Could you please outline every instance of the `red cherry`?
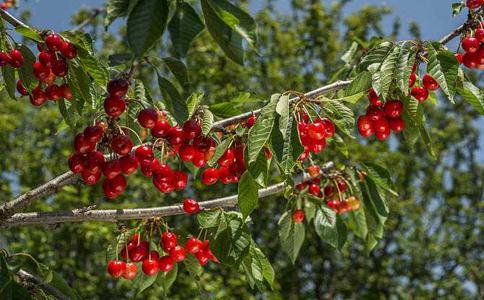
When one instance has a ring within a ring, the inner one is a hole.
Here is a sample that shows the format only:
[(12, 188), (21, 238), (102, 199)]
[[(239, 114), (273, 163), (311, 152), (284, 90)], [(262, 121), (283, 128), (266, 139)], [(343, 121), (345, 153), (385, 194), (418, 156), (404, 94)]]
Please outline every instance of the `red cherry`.
[(135, 154), (139, 161), (142, 162), (144, 161), (142, 160), (149, 160), (151, 164), (151, 162), (154, 158), (154, 154), (152, 148), (144, 145), (142, 145), (135, 150)]
[(344, 181), (340, 180), (337, 182), (338, 188), (340, 193), (345, 193), (347, 189), (347, 187)]
[(395, 132), (400, 132), (404, 130), (405, 126), (405, 124), (402, 118), (398, 117), (397, 118), (393, 118), (389, 120), (389, 124), (391, 129)]
[(334, 200), (335, 199), (330, 199), (327, 204), (332, 210), (333, 208), (333, 211), (338, 212), (338, 208), (340, 205), (340, 201)]
[(250, 129), (254, 124), (256, 120), (256, 116), (254, 115), (253, 115), (247, 119), (246, 124), (247, 128)]
[(476, 67), (476, 63), (477, 57), (474, 53), (465, 53), (463, 56), (463, 64), (468, 68), (474, 68)]
[(75, 46), (72, 43), (64, 42), (61, 47), (60, 50), (61, 54), (66, 58), (69, 59), (73, 59), (77, 57), (77, 50)]
[(72, 100), (72, 94), (71, 92), (68, 84), (64, 84), (60, 86), (63, 90), (63, 97), (68, 100)]
[(482, 28), (478, 28), (475, 32), (475, 36), (474, 36), (480, 43), (484, 43), (484, 29)]
[(479, 40), (475, 38), (471, 37), (467, 37), (469, 38), (465, 38), (462, 42), (462, 47), (466, 53), (474, 53), (478, 51), (479, 47)]
[(36, 62), (35, 62), (33, 66), (33, 70), (35, 77), (39, 79), (40, 80), (46, 79), (49, 75), (50, 73), (50, 69), (49, 69), (44, 66), (38, 61)]
[(382, 102), (379, 98), (375, 91), (372, 89), (370, 89), (368, 98), (371, 104), (372, 105), (376, 107), (380, 107), (383, 103)]
[(373, 122), (373, 127), (376, 132), (384, 132), (388, 130), (389, 126), (388, 120), (386, 118), (382, 118), (378, 120)]
[(210, 185), (214, 184), (218, 181), (219, 175), (219, 173), (217, 169), (213, 168), (207, 168), (202, 174), (202, 182), (206, 185)]
[(157, 160), (153, 160), (151, 166), (152, 172), (156, 175), (159, 180), (163, 180), (163, 178), (167, 181), (171, 181), (173, 176), (173, 171), (171, 167), (169, 165), (165, 164), (160, 164)]
[(81, 176), (86, 185), (94, 185), (100, 180), (101, 176), (101, 172), (100, 170), (96, 173), (94, 173), (88, 170), (86, 170), (81, 173)]
[(383, 108), (384, 112), (386, 116), (391, 118), (395, 118), (400, 116), (403, 110), (403, 105), (401, 101), (399, 100), (393, 100), (386, 102)]
[(324, 138), (320, 140), (313, 140), (313, 141), (310, 147), (309, 147), (311, 151), (315, 153), (319, 153), (323, 151), (326, 145), (326, 141)]
[(169, 232), (164, 232), (162, 235), (160, 243), (160, 246), (164, 249), (168, 250), (168, 251), (175, 247), (177, 244), (177, 237), (175, 233)]
[(384, 113), (382, 109), (370, 106), (370, 107), (367, 108), (366, 114), (370, 119), (373, 122), (378, 120), (384, 117)]
[(161, 181), (156, 178), (153, 178), (153, 185), (161, 192), (166, 194), (172, 192), (174, 189), (174, 185), (170, 182), (172, 181)]
[(145, 274), (149, 276), (153, 276), (157, 274), (160, 270), (160, 267), (158, 261), (153, 259), (145, 259), (142, 263), (142, 269)]
[(232, 182), (233, 175), (229, 167), (220, 167), (219, 172), (219, 178), (222, 183), (226, 185)]
[(126, 279), (130, 280), (136, 277), (138, 269), (136, 264), (134, 263), (126, 263), (126, 268), (124, 273), (122, 276)]
[(205, 266), (209, 261), (210, 257), (205, 253), (202, 251), (200, 251), (196, 253), (196, 256), (201, 266)]
[(317, 122), (313, 123), (308, 126), (308, 133), (310, 137), (314, 140), (320, 140), (324, 138), (325, 134), (325, 129), (324, 124)]
[(229, 166), (232, 164), (233, 164), (235, 158), (235, 154), (233, 150), (229, 148), (228, 148), (222, 156), (218, 159), (217, 163), (221, 166)]
[[(53, 67), (53, 61), (54, 63), (56, 59), (54, 53), (47, 51), (41, 51), (38, 58), (40, 63), (44, 68), (49, 69)], [(35, 70), (35, 63), (34, 65), (34, 72)]]
[(141, 160), (141, 172), (144, 176), (149, 178), (153, 176), (153, 173), (150, 166), (152, 161), (148, 160), (144, 159), (146, 160)]
[(376, 137), (380, 140), (386, 140), (390, 135), (391, 134), (390, 127), (388, 126), (385, 131), (375, 131), (375, 133)]
[(325, 197), (329, 197), (328, 198), (333, 196), (335, 191), (335, 190), (334, 186), (329, 186), (329, 185), (325, 187), (324, 190)]
[(121, 251), (121, 257), (124, 259), (128, 259), (129, 253), (128, 255), (129, 251), (133, 248), (136, 247), (136, 243), (131, 241), (129, 241), (126, 246), (127, 247), (123, 247)]
[(160, 268), (162, 272), (168, 272), (173, 269), (174, 263), (173, 259), (169, 256), (163, 256), (158, 260)]
[(411, 91), (411, 95), (421, 103), (427, 100), (429, 95), (429, 93), (427, 89), (423, 87), (414, 87)]
[(193, 142), (193, 145), (198, 152), (205, 153), (213, 146), (215, 146), (215, 143), (212, 138), (208, 137), (200, 136), (196, 138), (195, 138)]
[(316, 178), (320, 175), (321, 171), (321, 168), (317, 165), (312, 165), (307, 168), (307, 171), (312, 178)]
[(124, 261), (118, 260), (111, 260), (108, 265), (108, 271), (110, 275), (114, 278), (118, 278), (122, 276), (125, 272), (126, 267), (126, 263)]
[(75, 152), (81, 154), (85, 154), (94, 150), (96, 146), (96, 144), (91, 142), (85, 138), (84, 134), (82, 133), (78, 133), (80, 134), (77, 134), (74, 140), (74, 148)]
[(69, 160), (69, 167), (72, 172), (76, 173), (80, 173), (84, 171), (85, 167), (85, 160), (84, 156), (80, 154), (74, 153), (75, 154), (71, 154)]
[(189, 119), (191, 120), (186, 121), (183, 126), (183, 130), (185, 134), (186, 139), (187, 139), (191, 140), (200, 135), (201, 131), (201, 127), (199, 123), (199, 122), (194, 119)]
[(139, 262), (147, 258), (148, 256), (148, 249), (140, 245), (133, 248), (129, 251), (129, 259), (133, 262)]
[(167, 138), (172, 145), (181, 145), (185, 140), (185, 135), (183, 130), (180, 126), (176, 125), (176, 126), (170, 128), (167, 133)]
[(140, 243), (140, 237), (139, 233), (135, 233), (137, 234), (132, 235), (130, 238), (129, 242), (132, 243), (136, 244), (136, 245)]
[(17, 50), (11, 50), (8, 55), (9, 57), (9, 61), (10, 65), (14, 68), (20, 68), (23, 64), (23, 56), (21, 52)]
[(89, 126), (84, 129), (84, 136), (88, 141), (96, 143), (100, 141), (102, 139), (103, 133), (103, 129), (99, 126)]
[(22, 84), (23, 83), (19, 80), (18, 79), (16, 86), (16, 88), (19, 93), (20, 94), (24, 96), (28, 96), (29, 94), (27, 90)]
[[(153, 251), (150, 252), (151, 259), (158, 260), (160, 257), (158, 252), (153, 250)], [(145, 248), (149, 248), (149, 242), (147, 247), (146, 245)]]
[(296, 210), (292, 212), (292, 221), (295, 223), (299, 223), (303, 222), (305, 215), (303, 210)]
[(66, 61), (62, 60), (58, 60), (54, 62), (54, 63), (51, 70), (57, 77), (62, 77), (66, 76), (68, 72), (69, 66)]
[(483, 4), (483, 0), (467, 0), (467, 5), (469, 9), (476, 9), (482, 6)]
[(438, 89), (440, 87), (436, 80), (432, 77), (428, 75), (425, 75), (423, 78), (423, 83), (424, 87), (425, 87), (430, 90), (434, 91)]
[(202, 244), (202, 243), (199, 239), (192, 237), (187, 240), (186, 247), (187, 252), (192, 253), (190, 254), (195, 254), (199, 252), (201, 248)]
[(309, 186), (309, 193), (317, 197), (320, 197), (321, 195), (321, 193), (320, 186), (316, 184), (312, 184), (310, 185)]
[(122, 170), (120, 161), (116, 159), (117, 160), (113, 160), (105, 162), (102, 166), (102, 172), (105, 177), (109, 179), (112, 179), (118, 175)]
[(107, 97), (104, 102), (104, 108), (107, 115), (113, 117), (117, 117), (119, 116), (125, 111), (126, 107), (126, 103), (123, 99), (112, 97)]
[(191, 145), (186, 143), (180, 146), (179, 153), (180, 159), (183, 161), (191, 161), (194, 159), (195, 155), (195, 148)]
[(198, 202), (192, 199), (188, 199), (188, 198), (184, 200), (183, 208), (185, 212), (189, 214), (193, 214), (198, 212), (200, 208)]
[(135, 172), (140, 167), (140, 163), (138, 159), (135, 155), (127, 155), (125, 156), (120, 158), (120, 162), (122, 171), (126, 174), (129, 175)]
[(409, 79), (409, 87), (413, 87), (415, 85), (416, 79), (416, 74), (413, 72), (412, 72)]
[(178, 172), (178, 171), (173, 173), (173, 179), (172, 183), (173, 183), (175, 189), (179, 190), (184, 189), (187, 185), (188, 179), (188, 175), (184, 172)]
[(88, 153), (85, 158), (85, 166), (86, 170), (92, 173), (96, 173), (101, 172), (101, 168), (104, 163), (105, 159), (104, 158), (104, 154), (99, 151), (94, 151)]
[(118, 79), (113, 79), (109, 82), (107, 86), (107, 90), (110, 95), (111, 96), (115, 98), (121, 98), (125, 96), (128, 90), (129, 86), (129, 82), (125, 79), (117, 78)]
[(193, 156), (192, 162), (195, 167), (200, 168), (206, 165), (207, 163), (207, 161), (205, 157), (205, 154), (197, 151), (195, 151), (194, 158)]
[(0, 51), (0, 66), (4, 66), (8, 64), (9, 64), (9, 58), (7, 53), (3, 51)]
[(372, 126), (371, 128), (370, 128), (366, 130), (359, 128), (358, 130), (361, 136), (367, 138), (371, 136), (372, 134), (373, 136), (374, 130)]
[(149, 129), (153, 129), (155, 126), (158, 120), (158, 111), (154, 108), (148, 108), (141, 110), (138, 115), (138, 121), (140, 125), (144, 128)]
[(174, 262), (180, 262), (184, 260), (185, 258), (185, 250), (182, 246), (178, 245), (176, 246), (170, 250), (169, 254), (171, 258), (172, 258)]
[(371, 120), (369, 116), (364, 115), (359, 117), (357, 122), (358, 124), (358, 129), (366, 131), (367, 130), (371, 129), (373, 125)]
[(61, 36), (57, 34), (49, 34), (45, 39), (45, 44), (48, 49), (53, 52), (59, 51), (61, 48), (63, 44), (63, 41)]
[(125, 189), (127, 185), (127, 181), (125, 177), (123, 175), (119, 174), (114, 177), (114, 178), (105, 180), (106, 184), (106, 188), (110, 191), (116, 194), (118, 194), (122, 193)]
[(169, 123), (163, 120), (158, 120), (155, 125), (150, 131), (153, 136), (157, 138), (161, 138), (166, 136), (168, 132), (171, 127)]
[(45, 92), (47, 97), (49, 100), (56, 101), (63, 97), (63, 91), (61, 87), (60, 89), (60, 86), (54, 84), (47, 87)]
[(457, 53), (456, 52), (455, 57), (462, 66), (463, 63), (463, 55), (459, 53)]
[(324, 136), (325, 138), (329, 138), (333, 136), (335, 131), (335, 127), (333, 123), (330, 119), (325, 118), (321, 120), (321, 122), (324, 126), (325, 130), (324, 132)]
[(125, 155), (129, 154), (132, 149), (133, 145), (133, 143), (129, 137), (125, 135), (116, 135), (111, 142), (111, 147), (113, 151), (120, 155)]

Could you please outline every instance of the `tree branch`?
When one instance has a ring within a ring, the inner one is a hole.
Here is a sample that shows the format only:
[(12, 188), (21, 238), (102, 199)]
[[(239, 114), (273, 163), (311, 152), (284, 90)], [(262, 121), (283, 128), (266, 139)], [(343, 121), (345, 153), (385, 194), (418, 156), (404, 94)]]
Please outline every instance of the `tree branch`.
[(5, 10), (4, 9), (0, 9), (0, 16), (6, 21), (15, 27), (19, 27), (19, 26), (31, 28), (29, 26), (17, 19)]
[(17, 274), (17, 275), (21, 280), (29, 283), (41, 289), (45, 292), (51, 295), (57, 299), (60, 300), (71, 300), (71, 299), (60, 292), (55, 288), (49, 284), (45, 283), (41, 280), (33, 275), (21, 269)]
[(100, 14), (105, 12), (107, 10), (104, 8), (94, 8), (92, 11), (91, 15), (82, 22), (77, 26), (73, 29), (76, 30), (81, 30), (90, 23)]
[[(185, 214), (182, 204), (168, 206), (151, 208), (129, 209), (95, 210), (80, 210), (49, 212), (19, 213), (12, 216), (3, 226), (7, 228), (10, 227), (25, 225), (48, 225), (72, 222), (98, 221), (113, 222), (142, 219), (156, 217), (160, 217)], [(207, 209), (235, 207), (238, 202), (238, 195), (225, 197), (206, 201), (199, 202), (201, 210)], [(283, 191), (286, 185), (282, 182), (263, 189), (259, 189), (259, 198), (266, 197)], [(312, 179), (307, 173), (303, 173), (294, 178), (294, 184), (298, 184)], [(334, 168), (334, 162), (327, 162), (322, 168), (321, 176)]]

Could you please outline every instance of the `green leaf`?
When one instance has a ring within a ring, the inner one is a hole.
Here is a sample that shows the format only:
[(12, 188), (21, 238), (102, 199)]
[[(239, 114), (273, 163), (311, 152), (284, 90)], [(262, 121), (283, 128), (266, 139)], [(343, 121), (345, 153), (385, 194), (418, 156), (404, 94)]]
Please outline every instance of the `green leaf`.
[(0, 292), (0, 299), (5, 300), (30, 300), (32, 299), (30, 294), (24, 286), (20, 284), (13, 280), (10, 280), (4, 287)]
[(198, 260), (195, 255), (189, 254), (187, 254), (184, 261), (183, 261), (190, 275), (198, 281), (200, 280), (200, 277), (203, 272), (203, 269), (199, 263)]
[(370, 178), (366, 177), (364, 182), (360, 182), (360, 188), (362, 193), (365, 206), (370, 215), (378, 224), (382, 224), (388, 215), (389, 211), (385, 199), (380, 194), (379, 190), (374, 181)]
[(180, 95), (178, 91), (172, 83), (164, 77), (158, 76), (158, 82), (159, 86), (164, 102), (168, 110), (173, 116), (179, 124), (181, 124), (188, 119), (188, 111), (186, 103)]
[(405, 127), (402, 133), (403, 133), (404, 137), (406, 141), (409, 146), (414, 146), (416, 142), (417, 142), (420, 135), (419, 129), (418, 128), (415, 124), (413, 120), (413, 117), (409, 114), (408, 110), (404, 109), (402, 112), (401, 118), (403, 119), (405, 123)]
[[(244, 65), (244, 57), (242, 39), (243, 38), (238, 32), (233, 30), (216, 12), (216, 7), (211, 0), (201, 0), (202, 8), (207, 28), (213, 39), (222, 49), (229, 59), (241, 65)], [(229, 13), (226, 17), (230, 17)]]
[(16, 99), (16, 95), (15, 94), (16, 88), (15, 71), (13, 67), (11, 65), (7, 64), (1, 68), (2, 70), (3, 79), (5, 82), (5, 84), (7, 92), (12, 99)]
[(168, 291), (175, 281), (177, 277), (178, 273), (178, 263), (175, 263), (172, 270), (171, 269), (168, 273), (164, 274), (163, 287), (165, 293), (169, 292)]
[(443, 91), (448, 97), (451, 102), (455, 101), (453, 100), (456, 88), (456, 83), (458, 76), (458, 71), (460, 65), (453, 52), (446, 50), (440, 50), (437, 54), (437, 51), (431, 43), (427, 43), (428, 49), (428, 58), (427, 71), (428, 75), (432, 76), (439, 84)]
[(166, 0), (139, 0), (130, 13), (127, 22), (127, 39), (129, 47), (136, 57), (142, 57), (161, 37), (164, 31), (168, 19), (169, 7)]
[(91, 81), (88, 75), (84, 71), (80, 64), (75, 60), (70, 60), (69, 63), (69, 71), (67, 75), (67, 79), (71, 92), (73, 95), (73, 103), (75, 104), (79, 114), (82, 115), (82, 110), (84, 103), (92, 104), (93, 101), (90, 89), (91, 85)]
[(263, 187), (267, 186), (268, 178), (268, 174), (270, 163), (270, 161), (265, 151), (260, 151), (260, 152), (256, 161), (250, 164), (248, 168), (247, 169), (253, 178), (256, 183)]
[(361, 163), (362, 167), (363, 167), (367, 174), (375, 183), (377, 185), (395, 196), (399, 196), (395, 189), (391, 174), (388, 170), (380, 166), (369, 162), (365, 163)]
[(118, 252), (118, 253), (122, 251), (123, 247), (126, 247), (127, 241), (130, 239), (131, 233), (129, 230), (128, 232), (119, 234), (108, 246), (108, 247), (106, 251), (106, 263), (116, 258), (116, 248)]
[(33, 70), (33, 66), (36, 60), (36, 57), (28, 47), (24, 45), (21, 45), (18, 50), (22, 53), (23, 57), (23, 64), (18, 71), (20, 79), (23, 85), (26, 89), (30, 91), (37, 86), (39, 81), (35, 76)]
[[(157, 274), (153, 276), (149, 276), (147, 275), (143, 272), (138, 272), (137, 276), (133, 279), (133, 287), (136, 291), (137, 296), (138, 295), (143, 292), (143, 291), (149, 287), (154, 284), (160, 273), (157, 273)], [(137, 267), (140, 268), (140, 267), (141, 266)]]
[(52, 286), (64, 295), (68, 297), (69, 299), (74, 300), (82, 300), (82, 299), (78, 293), (68, 285), (66, 281), (60, 276), (55, 272), (53, 272), (53, 277), (49, 284)]
[(194, 8), (189, 4), (189, 3), (184, 2), (180, 3), (177, 3), (177, 8), (175, 14), (172, 18), (168, 26), (168, 29), (170, 33), (172, 43), (175, 50), (181, 57), (185, 57), (188, 51), (190, 44), (196, 37), (205, 27)]
[(261, 112), (258, 117), (253, 126), (249, 131), (247, 144), (248, 148), (248, 162), (249, 164), (257, 159), (258, 154), (262, 149), (268, 140), (269, 140), (276, 116), (276, 106), (281, 95), (279, 94), (273, 94), (270, 101), (266, 106), (262, 108)]
[(338, 100), (346, 101), (351, 103), (355, 103), (368, 92), (371, 87), (372, 78), (370, 72), (364, 71), (357, 76), (349, 85), (345, 90), (344, 98)]
[(181, 61), (175, 58), (169, 57), (164, 57), (166, 58), (162, 58), (162, 59), (165, 64), (173, 74), (179, 83), (184, 89), (188, 89), (190, 85), (190, 83), (188, 79), (188, 71), (184, 63)]
[(458, 87), (457, 90), (462, 97), (467, 102), (478, 112), (482, 115), (484, 115), (484, 93), (477, 87), (465, 77), (463, 77), (462, 87)]
[(351, 64), (354, 60), (355, 59), (355, 55), (358, 49), (358, 43), (354, 42), (353, 42), (349, 49), (342, 55), (341, 60), (347, 64)]
[(354, 232), (359, 237), (365, 240), (368, 233), (368, 231), (367, 222), (363, 206), (361, 206), (358, 210), (350, 211), (347, 214), (349, 223), (348, 228)]
[(286, 94), (280, 97), (278, 102), (276, 106), (276, 111), (279, 116), (279, 129), (283, 138), (285, 139), (286, 137), (286, 133), (288, 129), (288, 124), (290, 115), (289, 106), (289, 96), (290, 95)]
[(190, 118), (194, 115), (200, 104), (203, 98), (204, 94), (205, 93), (199, 92), (195, 92), (191, 94), (186, 101), (187, 108), (189, 116), (187, 117)]
[(409, 60), (411, 56), (415, 56), (414, 53), (406, 49), (402, 49), (396, 67), (396, 79), (397, 87), (404, 93), (408, 93), (409, 86), (409, 78), (410, 74), (408, 74), (408, 70), (412, 71), (412, 66), (409, 66)]
[(305, 228), (303, 223), (295, 223), (292, 221), (291, 212), (285, 212), (281, 217), (278, 222), (279, 230), (279, 236), (282, 247), (285, 253), (288, 255), (294, 265), (302, 245), (304, 241), (305, 235)]
[(223, 102), (219, 103), (213, 104), (210, 107), (211, 112), (218, 117), (223, 118), (227, 118), (242, 114), (242, 111), (234, 106), (232, 103), (228, 102)]
[(9, 267), (3, 254), (0, 254), (0, 291), (2, 290), (4, 286), (8, 284), (12, 278), (12, 275), (10, 271)]
[(109, 66), (115, 66), (124, 64), (128, 63), (132, 61), (134, 57), (132, 54), (128, 54), (126, 53), (124, 54), (117, 54), (109, 55), (108, 59), (109, 63)]
[(22, 35), (40, 43), (43, 43), (44, 41), (38, 32), (33, 29), (29, 27), (23, 26), (17, 26), (14, 31)]
[(268, 259), (266, 257), (258, 247), (255, 247), (255, 252), (257, 256), (257, 258), (260, 262), (262, 269), (262, 274), (267, 283), (269, 284), (271, 288), (273, 288), (274, 278), (275, 280), (275, 275), (274, 270)]
[(355, 126), (355, 121), (353, 111), (342, 103), (341, 102), (325, 98), (324, 99), (324, 111), (327, 112), (327, 117), (341, 130), (349, 137), (354, 138), (350, 132)]
[(222, 216), (222, 212), (219, 208), (214, 210), (206, 211), (202, 213), (197, 214), (197, 219), (201, 228), (209, 228), (216, 227), (219, 225), (221, 216)]
[(392, 82), (395, 77), (395, 73), (398, 59), (400, 55), (400, 47), (396, 45), (385, 59), (381, 67), (381, 86), (380, 95), (382, 95), (383, 99), (386, 99)]
[(248, 217), (257, 206), (258, 202), (258, 186), (252, 177), (249, 171), (245, 171), (243, 175), (242, 175), (238, 184), (238, 204), (243, 215), (244, 220)]
[(317, 233), (324, 242), (340, 250), (345, 244), (347, 235), (346, 226), (340, 216), (336, 214), (333, 210), (328, 207), (322, 204), (317, 211), (315, 216), (314, 223), (315, 229)]
[(90, 54), (82, 48), (78, 50), (79, 55), (79, 59), (82, 67), (94, 80), (97, 83), (102, 87), (107, 86), (109, 79), (109, 73), (107, 67), (102, 64), (96, 57)]
[(71, 102), (66, 102), (66, 100), (62, 98), (57, 101), (59, 110), (65, 121), (69, 126), (74, 127), (76, 123), (76, 118), (73, 111), (72, 107), (74, 107), (69, 103)]
[(342, 138), (342, 137), (337, 134), (334, 134), (333, 137), (333, 141), (338, 151), (348, 158), (349, 156), (349, 151), (347, 146), (345, 142)]
[(112, 22), (118, 18), (123, 18), (127, 17), (130, 11), (138, 1), (139, 0), (109, 0), (106, 5), (106, 16), (104, 22), (105, 30), (109, 29), (108, 28), (112, 23)]
[(205, 108), (204, 111), (202, 122), (202, 133), (203, 135), (207, 135), (210, 131), (212, 127), (214, 121), (214, 117), (212, 113), (211, 113), (209, 109)]
[(304, 148), (301, 144), (299, 134), (297, 122), (294, 117), (289, 119), (289, 120), (286, 138), (283, 138), (280, 132), (277, 128), (274, 128), (272, 135), (271, 142), (274, 153), (278, 163), (285, 173), (290, 173), (296, 164), (299, 157), (303, 152)]
[(305, 218), (305, 219), (308, 223), (313, 219), (314, 219), (316, 212), (316, 206), (313, 202), (308, 200), (309, 201), (303, 201), (303, 207)]
[(87, 51), (90, 55), (94, 55), (93, 45), (93, 41), (90, 35), (89, 34), (79, 30), (69, 30), (61, 32), (61, 35), (79, 48), (81, 48)]
[(372, 48), (370, 52), (363, 58), (360, 64), (360, 70), (364, 70), (368, 69), (369, 66), (373, 64), (377, 64), (378, 69), (379, 68), (381, 64), (394, 47), (395, 46), (392, 42), (385, 41), (381, 43)]
[(221, 143), (217, 145), (214, 155), (208, 163), (208, 165), (212, 167), (213, 166), (216, 164), (217, 164), (218, 159), (223, 155), (230, 145), (233, 139), (229, 138), (224, 139)]
[(453, 3), (452, 5), (453, 13), (453, 17), (455, 17), (466, 7), (466, 3), (463, 1), (459, 2), (461, 3)]

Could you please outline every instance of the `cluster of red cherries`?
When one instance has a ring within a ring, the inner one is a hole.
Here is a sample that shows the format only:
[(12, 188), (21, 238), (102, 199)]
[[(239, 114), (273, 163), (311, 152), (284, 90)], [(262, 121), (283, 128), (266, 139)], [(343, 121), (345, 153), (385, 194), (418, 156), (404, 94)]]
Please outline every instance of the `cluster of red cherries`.
[[(57, 85), (55, 81), (57, 77), (62, 79), (68, 74), (69, 68), (67, 60), (71, 60), (77, 57), (77, 48), (71, 43), (64, 41), (60, 35), (56, 34), (50, 34), (45, 37), (44, 45), (36, 44), (39, 51), (38, 59), (33, 66), (33, 72), (35, 76), (39, 81), (39, 85), (33, 89), (30, 98), (31, 105), (39, 106), (45, 103), (47, 99), (54, 101), (64, 98), (68, 100), (72, 100), (72, 95), (69, 87), (65, 80), (63, 84)], [(19, 80), (17, 83), (17, 91), (24, 96), (29, 96), (28, 92)], [(43, 84), (47, 85), (44, 91)]]
[(462, 41), (462, 47), (465, 52), (464, 54), (456, 54), (456, 58), (458, 59), (460, 63), (465, 65), (467, 68), (471, 68), (484, 69), (484, 31), (482, 23), (475, 31), (473, 37), (472, 35), (464, 37)]
[(299, 156), (298, 161), (303, 161), (309, 156), (310, 152), (317, 154), (323, 151), (326, 145), (326, 138), (330, 138), (334, 135), (335, 127), (332, 121), (326, 118), (319, 118), (311, 123), (307, 114), (303, 112), (302, 119), (298, 123), (298, 127), (301, 144), (304, 146), (304, 152)]
[(178, 239), (175, 233), (169, 232), (164, 232), (161, 237), (160, 244), (160, 249), (163, 249), (163, 254), (167, 254), (160, 257), (160, 252), (153, 250), (150, 251), (150, 241), (141, 241), (139, 234), (133, 235), (125, 246), (121, 251), (121, 258), (129, 262), (117, 259), (111, 260), (108, 264), (108, 272), (114, 278), (123, 277), (130, 280), (137, 276), (138, 268), (137, 263), (141, 262), (142, 272), (149, 276), (153, 276), (159, 273), (159, 271), (168, 272), (173, 269), (175, 263), (184, 261), (187, 252), (196, 256), (200, 265), (205, 266), (211, 260), (218, 264), (217, 258), (212, 254), (208, 240), (202, 241), (194, 237), (188, 239), (186, 245), (186, 249), (182, 246), (178, 244)]
[(23, 57), (22, 53), (18, 50), (14, 49), (11, 50), (7, 52), (3, 51), (0, 51), (0, 66), (4, 66), (9, 64), (14, 68), (20, 68), (23, 64)]
[(13, 4), (13, 0), (5, 0), (0, 4), (0, 8), (5, 10), (8, 9), (12, 8)]
[(403, 120), (400, 116), (403, 110), (403, 103), (399, 100), (391, 100), (383, 104), (372, 88), (369, 94), (370, 105), (367, 107), (365, 115), (359, 117), (357, 121), (358, 129), (361, 136), (367, 138), (375, 134), (378, 139), (383, 140), (387, 139), (391, 134), (391, 129), (395, 132), (400, 132), (404, 130), (405, 124)]
[(483, 5), (484, 1), (484, 0), (467, 0), (467, 4), (466, 2), (468, 8), (471, 9), (471, 10), (480, 8)]

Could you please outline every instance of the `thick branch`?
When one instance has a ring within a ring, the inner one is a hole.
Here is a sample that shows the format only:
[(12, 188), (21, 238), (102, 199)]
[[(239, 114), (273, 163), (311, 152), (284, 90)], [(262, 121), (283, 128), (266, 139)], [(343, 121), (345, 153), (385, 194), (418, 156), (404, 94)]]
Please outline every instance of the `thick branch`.
[(17, 19), (5, 10), (1, 9), (0, 10), (0, 16), (6, 21), (15, 27), (21, 26), (24, 27), (30, 27), (28, 26), (19, 20)]
[(18, 277), (23, 281), (27, 282), (36, 286), (43, 290), (43, 291), (60, 300), (69, 300), (71, 299), (60, 292), (55, 288), (49, 284), (45, 283), (41, 280), (33, 275), (23, 270), (20, 270), (17, 274)]
[[(95, 210), (86, 211), (82, 210), (47, 212), (21, 213), (13, 215), (4, 225), (4, 227), (11, 227), (25, 225), (45, 225), (72, 222), (97, 221), (114, 222), (167, 216), (184, 214), (182, 204), (168, 206), (151, 208), (129, 209)], [(199, 203), (201, 210), (206, 209), (235, 207), (238, 202), (238, 195), (231, 196), (205, 201)], [(259, 190), (259, 198), (266, 197), (283, 191), (285, 187), (285, 183), (279, 183)], [(308, 174), (304, 173), (294, 178), (294, 183), (298, 184), (312, 179)], [(328, 162), (322, 168), (322, 172), (327, 172), (335, 167), (333, 162)]]

